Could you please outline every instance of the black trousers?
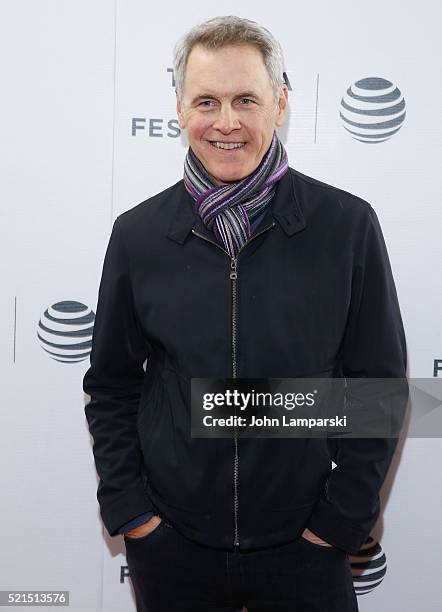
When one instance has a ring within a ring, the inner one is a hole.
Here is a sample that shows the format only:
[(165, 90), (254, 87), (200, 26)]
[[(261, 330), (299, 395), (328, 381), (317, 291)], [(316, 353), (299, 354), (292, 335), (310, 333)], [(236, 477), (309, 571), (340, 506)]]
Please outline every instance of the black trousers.
[(333, 547), (326, 547), (308, 542), (301, 537), (283, 545), (244, 552), (240, 551), (226, 551), (204, 546), (189, 540), (163, 519), (153, 531), (139, 538), (128, 538), (124, 536), (127, 562), (136, 600), (137, 612), (236, 612), (245, 606), (249, 612), (358, 612), (358, 606), (353, 584), (349, 559), (346, 553)]

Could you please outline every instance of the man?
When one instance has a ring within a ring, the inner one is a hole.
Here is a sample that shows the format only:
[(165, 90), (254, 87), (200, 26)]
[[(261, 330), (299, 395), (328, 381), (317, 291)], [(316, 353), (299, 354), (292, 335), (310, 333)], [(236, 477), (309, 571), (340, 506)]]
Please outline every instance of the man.
[(357, 553), (379, 516), (379, 492), (394, 451), (396, 440), (255, 439), (249, 438), (200, 439), (190, 436), (190, 382), (192, 378), (405, 377), (406, 364), (405, 336), (388, 257), (377, 216), (370, 205), (354, 195), (304, 175), (289, 166), (286, 152), (275, 131), (285, 120), (288, 102), (281, 47), (267, 30), (256, 23), (235, 17), (218, 17), (191, 29), (175, 47), (174, 65), (179, 123), (190, 139), (181, 181), (119, 216), (113, 225), (100, 284), (90, 365), (82, 385), (91, 398), (85, 409), (100, 481), (97, 493), (103, 521), (110, 535), (124, 532), (127, 560), (139, 611), (232, 611), (245, 605), (249, 611), (357, 612), (348, 553)]

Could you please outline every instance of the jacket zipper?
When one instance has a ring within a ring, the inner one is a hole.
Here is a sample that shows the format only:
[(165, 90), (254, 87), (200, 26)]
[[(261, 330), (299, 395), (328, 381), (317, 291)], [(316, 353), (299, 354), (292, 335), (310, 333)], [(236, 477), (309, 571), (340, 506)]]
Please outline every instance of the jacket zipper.
[[(193, 234), (213, 244), (222, 250), (230, 259), (230, 274), (232, 294), (232, 318), (231, 322), (232, 338), (232, 378), (237, 378), (237, 278), (238, 274), (237, 267), (238, 258), (243, 248), (249, 244), (253, 239), (275, 226), (274, 220), (272, 224), (264, 228), (250, 238), (239, 250), (236, 257), (230, 257), (229, 253), (218, 243), (199, 233), (192, 229)], [(238, 488), (239, 465), (238, 438), (237, 427), (235, 423), (234, 428), (234, 452), (233, 475), (234, 497), (233, 507), (234, 519), (234, 538), (233, 543), (234, 547), (239, 547), (240, 543), (239, 539), (238, 516), (239, 501)]]

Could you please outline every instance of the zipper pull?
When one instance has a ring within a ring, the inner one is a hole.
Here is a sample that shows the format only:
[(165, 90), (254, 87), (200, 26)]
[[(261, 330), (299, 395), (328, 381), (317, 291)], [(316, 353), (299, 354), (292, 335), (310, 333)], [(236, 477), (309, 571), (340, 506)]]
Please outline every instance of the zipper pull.
[(237, 262), (236, 258), (231, 258), (231, 266), (230, 279), (236, 279), (237, 277)]

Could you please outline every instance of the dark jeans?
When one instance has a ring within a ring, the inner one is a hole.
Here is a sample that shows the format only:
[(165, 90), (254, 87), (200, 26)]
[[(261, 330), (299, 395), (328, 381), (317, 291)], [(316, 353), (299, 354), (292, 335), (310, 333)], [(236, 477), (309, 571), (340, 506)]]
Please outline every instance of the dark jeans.
[(225, 551), (201, 545), (190, 540), (181, 534), (163, 519), (153, 531), (139, 538), (124, 538), (127, 562), (137, 604), (137, 612), (235, 612), (245, 606), (249, 612), (358, 612), (357, 600), (353, 586), (350, 563), (346, 553), (333, 547), (326, 547), (308, 542), (301, 537), (283, 545), (250, 551)]

